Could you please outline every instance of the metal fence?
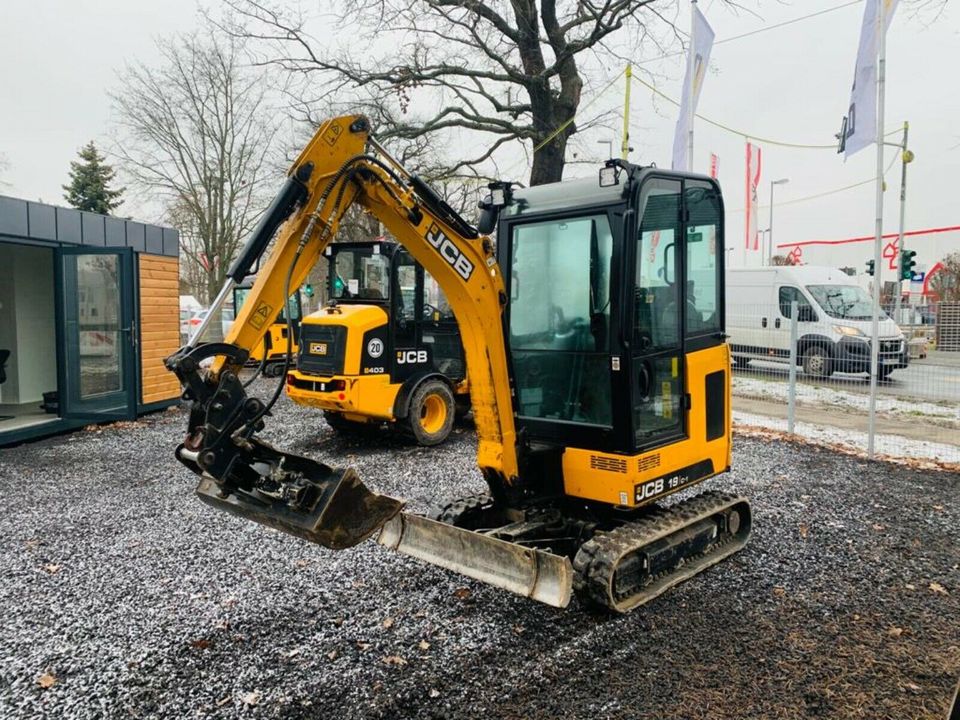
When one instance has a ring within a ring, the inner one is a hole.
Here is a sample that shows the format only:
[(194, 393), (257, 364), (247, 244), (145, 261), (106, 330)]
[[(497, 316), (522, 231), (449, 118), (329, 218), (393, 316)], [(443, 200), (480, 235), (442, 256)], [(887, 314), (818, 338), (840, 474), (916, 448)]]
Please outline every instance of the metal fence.
[(886, 316), (882, 316), (874, 420), (871, 424), (870, 319), (823, 317), (823, 313), (796, 307), (727, 306), (727, 327), (734, 362), (733, 385), (734, 422), (791, 432), (815, 441), (844, 446), (876, 454), (960, 463), (960, 342), (960, 306), (945, 303), (902, 312), (904, 324), (898, 325)]

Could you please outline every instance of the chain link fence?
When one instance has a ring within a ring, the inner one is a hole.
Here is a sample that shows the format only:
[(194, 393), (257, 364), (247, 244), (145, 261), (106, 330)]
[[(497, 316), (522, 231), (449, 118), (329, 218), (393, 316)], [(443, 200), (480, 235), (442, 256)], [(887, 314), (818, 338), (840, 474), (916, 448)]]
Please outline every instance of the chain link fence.
[(870, 421), (871, 389), (871, 322), (869, 317), (829, 317), (817, 308), (805, 308), (794, 300), (791, 304), (738, 306), (727, 307), (727, 327), (734, 365), (732, 385), (734, 422), (792, 432), (808, 439), (891, 456), (932, 460), (945, 463), (960, 463), (960, 303), (948, 303), (903, 309), (900, 326), (883, 314), (879, 328), (880, 345), (873, 428)]

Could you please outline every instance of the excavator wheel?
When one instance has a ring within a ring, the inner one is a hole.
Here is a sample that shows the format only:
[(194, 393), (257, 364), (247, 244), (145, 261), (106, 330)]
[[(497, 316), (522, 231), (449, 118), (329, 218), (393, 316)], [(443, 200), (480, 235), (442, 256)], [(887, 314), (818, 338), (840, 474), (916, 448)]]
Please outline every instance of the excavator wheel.
[(448, 436), (453, 426), (455, 414), (455, 403), (453, 394), (449, 386), (441, 380), (434, 379), (426, 381), (416, 389), (411, 399), (408, 414), (409, 429), (419, 445), (432, 446), (442, 443)]

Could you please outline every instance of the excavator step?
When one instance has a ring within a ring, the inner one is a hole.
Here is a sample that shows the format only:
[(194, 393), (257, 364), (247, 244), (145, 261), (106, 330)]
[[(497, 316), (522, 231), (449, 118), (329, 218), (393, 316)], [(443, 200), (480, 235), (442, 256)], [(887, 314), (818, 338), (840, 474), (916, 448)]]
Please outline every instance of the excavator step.
[(489, 584), (555, 607), (566, 607), (572, 595), (573, 571), (568, 558), (506, 541), (424, 517), (401, 511), (384, 525), (377, 539), (380, 544), (396, 551), (462, 574)]
[(667, 508), (655, 511), (641, 520), (624, 524), (608, 532), (600, 532), (580, 547), (573, 564), (576, 575), (573, 587), (587, 603), (618, 612), (627, 612), (653, 599), (675, 585), (690, 578), (743, 548), (749, 536), (751, 527), (751, 510), (746, 498), (726, 493), (708, 492)]

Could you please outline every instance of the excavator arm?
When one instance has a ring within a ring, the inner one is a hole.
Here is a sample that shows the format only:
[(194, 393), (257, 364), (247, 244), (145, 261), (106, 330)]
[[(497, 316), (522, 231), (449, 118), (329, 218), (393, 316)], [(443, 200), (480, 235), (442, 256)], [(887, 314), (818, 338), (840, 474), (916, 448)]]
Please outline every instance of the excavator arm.
[[(571, 573), (569, 560), (401, 512), (402, 502), (367, 490), (353, 469), (338, 469), (276, 449), (256, 437), (281, 389), (269, 403), (246, 395), (237, 373), (292, 290), (300, 285), (334, 236), (347, 209), (356, 205), (377, 218), (443, 288), (460, 326), (478, 440), (478, 464), (495, 497), (518, 482), (518, 458), (506, 348), (501, 317), (507, 296), (491, 242), (468, 225), (417, 177), (409, 175), (374, 139), (364, 116), (346, 116), (324, 123), (289, 170), (287, 181), (231, 269), (219, 302), (261, 259), (274, 236), (274, 243), (224, 343), (198, 344), (203, 325), (188, 344), (165, 362), (184, 385), (184, 397), (192, 402), (187, 436), (176, 452), (178, 459), (201, 477), (197, 492), (201, 499), (212, 505), (336, 550), (353, 545), (380, 531), (381, 544), (554, 605), (565, 605), (570, 598)], [(207, 317), (215, 317), (216, 304)]]

